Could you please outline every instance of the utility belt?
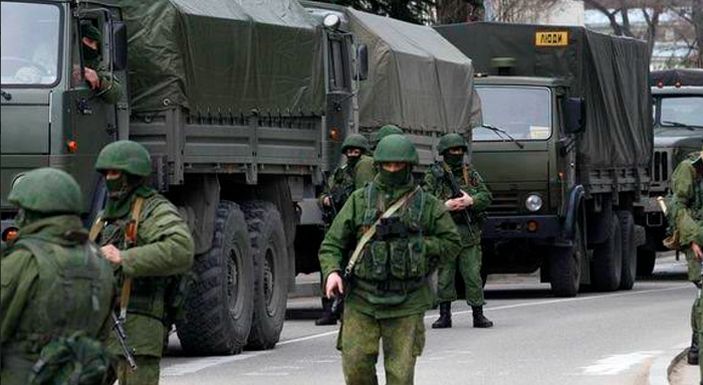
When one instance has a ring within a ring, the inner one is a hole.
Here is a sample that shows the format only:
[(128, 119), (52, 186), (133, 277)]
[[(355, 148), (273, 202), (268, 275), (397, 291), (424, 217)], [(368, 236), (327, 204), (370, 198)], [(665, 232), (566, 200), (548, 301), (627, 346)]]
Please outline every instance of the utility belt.
[(355, 286), (362, 290), (376, 294), (388, 293), (399, 294), (399, 293), (406, 294), (419, 289), (427, 284), (427, 278), (420, 278), (413, 280), (398, 280), (392, 279), (381, 281), (371, 281), (360, 279), (355, 277), (353, 281), (353, 286)]

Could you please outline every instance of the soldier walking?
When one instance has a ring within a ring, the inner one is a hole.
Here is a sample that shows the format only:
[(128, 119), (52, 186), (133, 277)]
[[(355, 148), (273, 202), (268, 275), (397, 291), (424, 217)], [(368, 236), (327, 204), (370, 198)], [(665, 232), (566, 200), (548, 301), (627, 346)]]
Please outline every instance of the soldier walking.
[[(455, 283), (456, 270), (458, 269), (464, 281), (466, 302), (471, 306), (473, 315), (473, 326), (477, 328), (490, 328), (494, 324), (483, 315), (484, 296), (482, 279), (480, 274), (482, 261), (481, 248), (481, 220), (483, 211), (489, 206), (492, 200), (492, 195), (476, 170), (464, 162), (464, 156), (468, 148), (464, 139), (458, 134), (445, 134), (439, 141), (438, 152), (443, 157), (443, 161), (435, 163), (425, 174), (424, 185), (425, 189), (444, 202), (462, 238), (462, 248), (457, 258), (450, 263), (440, 265), (438, 276), (438, 297), (441, 316), (432, 324), (432, 328), (448, 328), (452, 327), (451, 302), (457, 298)], [(462, 195), (458, 196), (452, 190), (452, 182), (460, 189)]]
[[(697, 153), (679, 164), (672, 175), (672, 198), (670, 208), (671, 212), (669, 217), (674, 220), (674, 227), (679, 236), (679, 245), (685, 253), (688, 264), (688, 270), (689, 280), (694, 283), (697, 287), (701, 288), (701, 261), (703, 261), (703, 253), (701, 249), (703, 245), (703, 148), (701, 153)], [(701, 306), (701, 301), (698, 297), (694, 302), (691, 315), (692, 339), (687, 358), (690, 365), (699, 365), (699, 342), (703, 331), (701, 327), (701, 314), (703, 310)]]
[[(346, 162), (334, 170), (319, 200), (322, 207), (326, 226), (330, 226), (334, 218), (354, 190), (361, 188), (375, 176), (375, 170), (372, 158), (367, 155), (369, 148), (368, 140), (360, 134), (350, 134), (343, 143), (341, 149), (346, 158)], [(323, 315), (315, 321), (315, 325), (335, 325), (339, 317), (331, 312), (332, 302), (323, 294), (322, 299)]]
[(120, 285), (120, 316), (126, 319), (125, 328), (130, 344), (133, 348), (138, 369), (131, 372), (115, 337), (109, 340), (110, 351), (120, 357), (116, 366), (116, 375), (121, 385), (142, 385), (159, 384), (159, 363), (162, 356), (164, 336), (167, 331), (164, 324), (172, 280), (178, 279), (177, 275), (188, 271), (193, 261), (194, 246), (190, 232), (175, 206), (146, 184), (151, 171), (151, 161), (147, 149), (135, 142), (123, 140), (112, 143), (103, 148), (98, 157), (95, 168), (104, 175), (108, 194), (108, 200), (105, 208), (91, 230), (101, 248), (104, 257), (115, 266)]
[(0, 272), (1, 278), (0, 321), (2, 353), (0, 382), (4, 385), (39, 383), (69, 383), (69, 378), (80, 379), (80, 384), (103, 384), (110, 362), (102, 343), (110, 333), (110, 317), (115, 291), (111, 265), (99, 255), (97, 247), (88, 240), (88, 233), (83, 227), (79, 216), (83, 210), (83, 200), (79, 186), (72, 177), (63, 171), (50, 168), (32, 170), (16, 180), (7, 200), (20, 209), (14, 223), (19, 227), (19, 234), (7, 251), (8, 255), (2, 259)]
[[(427, 278), (440, 262), (446, 263), (455, 257), (460, 248), (459, 236), (449, 214), (438, 200), (418, 187), (413, 181), (411, 169), (418, 161), (418, 153), (410, 140), (401, 135), (389, 135), (380, 141), (374, 153), (374, 160), (379, 168), (374, 180), (365, 187), (354, 192), (335, 219), (321, 246), (319, 256), (328, 298), (345, 294), (345, 308), (342, 327), (338, 339), (337, 348), (341, 350), (344, 375), (347, 384), (377, 384), (375, 366), (378, 355), (379, 340), (382, 341), (387, 384), (413, 384), (415, 361), (422, 352), (425, 340), (423, 316), (432, 305), (434, 297)], [(354, 250), (350, 258), (345, 258)]]

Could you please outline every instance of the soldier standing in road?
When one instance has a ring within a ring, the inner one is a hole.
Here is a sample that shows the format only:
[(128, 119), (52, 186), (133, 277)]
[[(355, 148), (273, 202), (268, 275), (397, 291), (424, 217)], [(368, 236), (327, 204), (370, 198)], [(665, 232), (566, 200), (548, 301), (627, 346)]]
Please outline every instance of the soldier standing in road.
[[(350, 134), (343, 143), (341, 149), (346, 158), (346, 163), (336, 168), (330, 177), (323, 193), (320, 197), (320, 203), (323, 209), (325, 222), (328, 227), (334, 218), (354, 190), (361, 188), (375, 176), (375, 169), (372, 158), (366, 154), (369, 150), (368, 140), (360, 134)], [(332, 301), (323, 294), (322, 299), (323, 315), (315, 321), (315, 325), (335, 325), (339, 317), (331, 312)]]
[[(377, 384), (375, 367), (380, 341), (382, 339), (387, 385), (413, 384), (415, 360), (423, 350), (425, 338), (423, 319), (426, 310), (432, 306), (434, 295), (427, 279), (440, 262), (447, 263), (456, 256), (460, 248), (460, 240), (454, 224), (440, 201), (417, 186), (412, 177), (411, 169), (418, 161), (418, 154), (410, 140), (401, 135), (389, 135), (380, 141), (373, 155), (379, 172), (371, 183), (354, 192), (335, 219), (321, 246), (319, 256), (328, 298), (345, 294), (345, 310), (337, 347), (341, 350), (344, 375), (347, 384)], [(346, 257), (354, 250), (348, 261)], [(347, 280), (342, 280), (341, 271)]]
[(103, 384), (109, 362), (107, 353), (99, 341), (105, 341), (110, 331), (110, 319), (115, 291), (111, 267), (99, 254), (97, 247), (90, 241), (79, 216), (83, 208), (83, 200), (79, 186), (71, 176), (57, 169), (44, 168), (31, 171), (16, 180), (7, 200), (20, 208), (15, 222), (19, 229), (19, 236), (14, 240), (1, 264), (0, 328), (2, 349), (0, 382), (4, 385), (25, 385), (32, 381), (51, 380), (55, 383), (68, 383), (69, 377), (77, 370), (85, 384)]
[[(471, 306), (473, 315), (473, 326), (477, 328), (490, 328), (494, 324), (483, 315), (484, 296), (482, 279), (480, 274), (482, 261), (481, 246), (481, 218), (483, 211), (491, 204), (492, 196), (476, 169), (464, 163), (464, 155), (468, 149), (465, 140), (458, 134), (445, 134), (439, 141), (438, 152), (443, 158), (443, 162), (437, 162), (426, 172), (424, 182), (425, 189), (443, 201), (456, 225), (462, 240), (462, 249), (456, 259), (449, 264), (440, 265), (438, 277), (438, 297), (440, 309), (440, 317), (432, 324), (432, 328), (448, 328), (452, 327), (451, 310), (451, 302), (457, 298), (455, 283), (456, 270), (458, 269), (464, 281), (466, 301)], [(453, 197), (450, 178), (455, 180), (463, 193), (462, 197)], [(467, 218), (472, 222), (467, 224)], [(468, 216), (464, 213), (468, 209)]]
[(138, 370), (131, 372), (115, 338), (109, 340), (109, 349), (116, 355), (121, 355), (115, 371), (121, 385), (142, 385), (159, 384), (159, 364), (162, 354), (165, 329), (164, 323), (172, 279), (178, 279), (177, 275), (188, 271), (193, 261), (194, 245), (190, 232), (175, 206), (146, 184), (151, 171), (151, 160), (147, 151), (141, 144), (125, 140), (112, 143), (103, 148), (97, 159), (95, 168), (104, 175), (108, 194), (106, 207), (91, 230), (91, 235), (97, 235), (97, 241), (106, 259), (116, 267), (116, 273), (121, 282), (120, 305), (121, 316), (126, 317), (125, 328), (130, 344), (134, 348)]
[[(674, 226), (679, 236), (679, 244), (685, 253), (688, 264), (689, 279), (700, 288), (701, 284), (701, 261), (703, 257), (701, 250), (703, 243), (703, 192), (703, 148), (702, 151), (683, 161), (677, 166), (672, 176), (672, 194), (670, 218), (674, 219)], [(701, 320), (699, 316), (702, 310), (700, 300), (696, 299), (693, 305), (691, 317), (692, 335), (692, 340), (687, 359), (689, 364), (694, 365), (699, 364), (699, 345), (701, 330)]]

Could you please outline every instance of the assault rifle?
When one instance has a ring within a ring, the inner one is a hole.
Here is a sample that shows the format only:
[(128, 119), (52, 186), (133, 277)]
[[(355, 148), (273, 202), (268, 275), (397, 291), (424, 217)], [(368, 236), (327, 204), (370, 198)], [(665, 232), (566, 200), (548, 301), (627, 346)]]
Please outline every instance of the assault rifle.
[(113, 312), (111, 312), (112, 319), (113, 323), (113, 329), (124, 355), (126, 360), (132, 371), (137, 370), (137, 365), (133, 353), (132, 349), (127, 343), (127, 337), (126, 333), (124, 329), (123, 320), (119, 317)]
[(354, 190), (354, 185), (350, 185), (345, 188), (337, 187), (333, 188), (328, 195), (330, 197), (331, 205), (329, 206), (323, 205), (323, 221), (328, 227), (332, 223), (334, 219), (343, 206), (346, 201)]
[[(463, 194), (459, 185), (451, 170), (447, 164), (442, 162), (437, 162), (437, 167), (433, 167), (432, 170), (433, 176), (438, 179), (443, 180), (448, 184), (451, 190), (451, 199), (462, 197)], [(468, 225), (469, 233), (473, 236), (473, 232), (471, 228), (472, 220), (469, 209), (465, 207), (465, 208), (460, 211), (466, 224)]]

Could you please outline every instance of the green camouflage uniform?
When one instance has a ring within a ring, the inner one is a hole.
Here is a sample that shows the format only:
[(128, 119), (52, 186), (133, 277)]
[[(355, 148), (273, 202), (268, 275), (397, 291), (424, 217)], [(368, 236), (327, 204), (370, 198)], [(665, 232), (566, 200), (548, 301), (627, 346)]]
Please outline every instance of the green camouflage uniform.
[[(689, 280), (700, 287), (701, 283), (701, 263), (696, 259), (690, 245), (693, 241), (703, 246), (703, 178), (696, 170), (693, 163), (697, 157), (703, 154), (696, 154), (696, 156), (681, 162), (675, 170), (672, 176), (672, 184), (671, 217), (675, 222), (674, 226), (679, 235), (679, 243), (685, 253), (688, 265)], [(703, 331), (700, 326), (703, 321), (703, 309), (700, 296), (694, 300), (691, 315), (691, 326), (693, 331), (692, 344), (689, 354), (689, 361), (694, 363), (698, 356), (699, 343), (703, 337)], [(703, 376), (703, 364), (699, 358), (699, 363)]]
[[(170, 288), (176, 276), (189, 270), (193, 262), (194, 244), (189, 230), (176, 208), (164, 197), (142, 183), (126, 195), (118, 199), (109, 198), (105, 211), (98, 218), (104, 222), (104, 226), (97, 239), (99, 245), (112, 244), (121, 250), (122, 263), (116, 273), (119, 279), (129, 277), (133, 279), (125, 326), (129, 344), (134, 350), (138, 369), (133, 373), (129, 373), (127, 364), (123, 356), (119, 361), (116, 371), (121, 385), (137, 384), (142, 385), (157, 384), (159, 377), (159, 362), (163, 352), (166, 310)], [(133, 156), (129, 151), (146, 151), (137, 143), (126, 141), (119, 141), (106, 146), (98, 157), (96, 168), (101, 171), (112, 169), (127, 171), (130, 166), (120, 167), (113, 165), (112, 159)], [(137, 197), (145, 198), (138, 225), (136, 245), (125, 250), (125, 229), (131, 218), (132, 205)], [(117, 340), (114, 336), (109, 341), (109, 350), (117, 355), (123, 355)], [(144, 161), (144, 172), (140, 176), (148, 176), (150, 163), (148, 159)]]
[(100, 88), (96, 91), (98, 96), (102, 98), (107, 103), (114, 104), (118, 102), (122, 95), (122, 87), (118, 78), (114, 77), (109, 69), (102, 65), (102, 58), (99, 52), (102, 41), (102, 35), (98, 29), (87, 22), (81, 26), (81, 36), (89, 38), (98, 42), (98, 52), (84, 45), (83, 48), (84, 63), (85, 67), (95, 70), (100, 80)]
[[(379, 337), (383, 342), (387, 384), (409, 384), (413, 382), (416, 357), (421, 354), (424, 344), (424, 325), (422, 321), (425, 311), (432, 306), (434, 296), (428, 282), (428, 277), (440, 262), (447, 263), (455, 257), (460, 247), (460, 240), (456, 228), (441, 202), (431, 195), (420, 190), (393, 216), (405, 230), (404, 235), (392, 234), (383, 238), (376, 237), (367, 244), (360, 259), (354, 269), (351, 282), (347, 282), (343, 326), (338, 339), (338, 347), (342, 352), (343, 368), (346, 384), (376, 384), (375, 365), (378, 355)], [(408, 167), (405, 171), (391, 173), (381, 170), (371, 183), (353, 193), (333, 222), (321, 246), (319, 256), (322, 272), (326, 278), (333, 272), (341, 272), (346, 266), (346, 258), (364, 233), (388, 207), (416, 188)], [(374, 156), (376, 163), (393, 160), (380, 160), (379, 153), (383, 153), (384, 143), (400, 143), (402, 148), (409, 147), (414, 155), (412, 164), (416, 163), (417, 154), (409, 140), (399, 135), (391, 135), (380, 142)], [(403, 177), (401, 181), (393, 180), (389, 174), (397, 174)]]
[[(462, 239), (462, 249), (454, 263), (439, 266), (438, 289), (437, 295), (440, 302), (453, 302), (457, 297), (455, 286), (455, 277), (457, 268), (465, 282), (465, 297), (468, 304), (472, 306), (481, 306), (485, 304), (482, 281), (480, 274), (482, 260), (481, 249), (481, 220), (482, 214), (492, 201), (492, 195), (477, 171), (468, 165), (462, 165), (458, 167), (451, 168), (452, 173), (459, 184), (461, 189), (473, 198), (474, 202), (469, 211), (473, 223), (468, 226), (461, 211), (451, 212), (451, 216), (455, 223)], [(426, 172), (424, 182), (424, 188), (442, 201), (445, 201), (452, 198), (451, 188), (445, 180), (436, 176), (443, 174), (442, 165), (434, 164), (435, 172), (431, 169)]]
[[(104, 357), (106, 366), (110, 362), (96, 339), (105, 341), (110, 330), (110, 317), (115, 291), (111, 266), (99, 254), (94, 244), (87, 242), (88, 236), (78, 215), (81, 210), (82, 200), (79, 187), (67, 173), (53, 169), (39, 169), (26, 174), (14, 187), (9, 199), (23, 210), (16, 222), (20, 228), (18, 238), (14, 240), (1, 264), (0, 332), (2, 348), (0, 381), (3, 385), (28, 384), (31, 369), (42, 353), (42, 357), (65, 338), (77, 338), (78, 333)], [(104, 379), (105, 366), (96, 374), (98, 378), (86, 379), (89, 364), (82, 369), (82, 384), (100, 384)], [(48, 206), (67, 201), (71, 195), (75, 197), (74, 209), (48, 210)], [(52, 372), (48, 375), (56, 384), (65, 383), (68, 372)], [(39, 205), (44, 205), (41, 201), (54, 200), (41, 208), (25, 200), (39, 189), (46, 191), (37, 192)], [(60, 182), (54, 178), (63, 178), (73, 185), (73, 192), (60, 191)], [(60, 371), (73, 371), (76, 357), (71, 357)], [(81, 342), (77, 346), (84, 349), (87, 345)], [(43, 370), (52, 370), (45, 366)]]
[(319, 200), (320, 206), (325, 196), (330, 196), (334, 190), (349, 191), (351, 192), (362, 187), (368, 182), (372, 180), (376, 173), (372, 157), (365, 155), (361, 155), (360, 159), (351, 167), (347, 164), (337, 167), (329, 178), (327, 183)]

